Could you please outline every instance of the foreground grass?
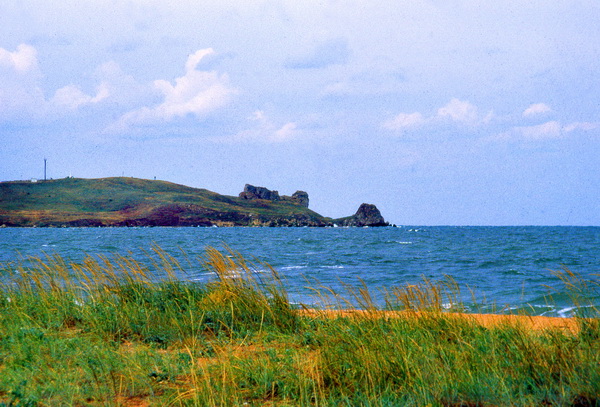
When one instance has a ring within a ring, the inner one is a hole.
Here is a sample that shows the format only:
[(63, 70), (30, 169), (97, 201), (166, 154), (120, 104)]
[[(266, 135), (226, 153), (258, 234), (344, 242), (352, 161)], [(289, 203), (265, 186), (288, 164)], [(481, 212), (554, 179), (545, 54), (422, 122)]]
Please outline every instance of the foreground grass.
[[(208, 248), (203, 260), (207, 269), (215, 273), (215, 281), (201, 286), (175, 280), (178, 263), (166, 253), (156, 249), (144, 264), (129, 257), (89, 257), (81, 264), (72, 264), (57, 256), (28, 260), (5, 267), (0, 306), (0, 406), (66, 405), (333, 406), (426, 406), (600, 406), (600, 326), (598, 319), (580, 319), (577, 332), (554, 329), (534, 331), (512, 323), (485, 328), (471, 319), (457, 318), (441, 312), (443, 289), (430, 283), (392, 289), (394, 305), (410, 311), (402, 318), (381, 318), (365, 287), (350, 292), (367, 312), (353, 317), (324, 318), (292, 309), (277, 274), (267, 265), (251, 263), (235, 252)], [(258, 267), (271, 273), (254, 274)]]

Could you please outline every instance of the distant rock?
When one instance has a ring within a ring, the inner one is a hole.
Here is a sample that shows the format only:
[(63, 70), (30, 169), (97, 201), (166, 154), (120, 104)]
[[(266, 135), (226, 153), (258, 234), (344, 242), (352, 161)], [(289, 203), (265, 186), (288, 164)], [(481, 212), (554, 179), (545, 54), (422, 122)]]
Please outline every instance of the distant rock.
[(285, 195), (281, 197), (277, 191), (270, 190), (264, 187), (259, 187), (248, 184), (246, 184), (243, 191), (239, 195), (240, 198), (250, 200), (258, 199), (274, 201), (283, 201), (292, 202), (301, 206), (308, 208), (309, 204), (309, 197), (307, 192), (303, 191), (296, 191), (291, 197)]
[(274, 201), (278, 201), (281, 199), (279, 195), (278, 191), (272, 191), (264, 187), (257, 187), (249, 184), (245, 184), (244, 191), (239, 194), (239, 197), (245, 199), (261, 199)]
[(303, 191), (297, 191), (292, 195), (291, 200), (294, 202), (304, 207), (308, 208), (309, 206), (309, 196), (307, 192)]
[(389, 226), (389, 223), (385, 221), (378, 208), (372, 204), (362, 203), (355, 214), (349, 217), (338, 219), (335, 223), (341, 226), (362, 227), (368, 226), (370, 227)]

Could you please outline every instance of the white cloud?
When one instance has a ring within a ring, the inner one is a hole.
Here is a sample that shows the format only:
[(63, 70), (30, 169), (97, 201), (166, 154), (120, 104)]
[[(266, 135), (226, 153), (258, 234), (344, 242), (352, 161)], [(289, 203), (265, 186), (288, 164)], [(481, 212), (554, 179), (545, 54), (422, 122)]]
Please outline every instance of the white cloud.
[(272, 141), (283, 141), (291, 139), (295, 135), (297, 127), (297, 124), (293, 122), (289, 122), (284, 125), (274, 133), (275, 137)]
[(549, 106), (543, 103), (537, 103), (531, 105), (525, 110), (523, 111), (522, 116), (525, 117), (530, 117), (546, 113), (553, 111), (552, 110)]
[(425, 119), (423, 118), (422, 114), (418, 112), (408, 114), (406, 113), (401, 113), (397, 115), (393, 118), (383, 123), (383, 127), (389, 130), (400, 130), (408, 128), (413, 128), (418, 127), (425, 123)]
[[(150, 105), (159, 101), (162, 96), (153, 84), (141, 84), (132, 76), (123, 72), (119, 64), (114, 61), (108, 61), (99, 66), (94, 73), (94, 77), (100, 84), (97, 90), (102, 89), (106, 96), (105, 100), (109, 98), (112, 109), (119, 110), (123, 112), (134, 110), (140, 106)], [(100, 91), (97, 96), (101, 95)]]
[[(111, 110), (130, 111), (122, 116), (119, 122), (108, 129), (121, 131), (133, 124), (169, 121), (190, 114), (202, 116), (226, 104), (235, 90), (229, 87), (227, 75), (197, 69), (199, 64), (207, 55), (214, 53), (212, 49), (200, 50), (189, 56), (185, 65), (185, 74), (175, 80), (174, 85), (166, 80), (158, 80), (149, 85), (141, 85), (132, 77), (123, 73), (118, 64), (112, 61), (103, 64), (96, 71), (95, 76), (99, 83), (92, 94), (85, 93), (77, 84), (69, 84), (58, 89), (47, 100), (41, 87), (43, 76), (39, 69), (36, 49), (29, 45), (21, 44), (13, 52), (0, 47), (0, 120), (52, 119), (73, 113), (84, 107), (111, 100)], [(153, 106), (157, 98), (161, 98), (159, 103)]]
[(255, 142), (278, 143), (289, 141), (297, 138), (300, 133), (297, 123), (293, 122), (288, 122), (282, 125), (275, 124), (263, 111), (259, 110), (253, 113), (248, 119), (254, 123), (254, 127), (240, 132), (232, 136), (224, 137), (215, 140), (225, 142)]
[(0, 48), (0, 120), (22, 120), (26, 118), (42, 117), (46, 109), (46, 101), (40, 85), (41, 75), (39, 69), (36, 48), (25, 44), (17, 46), (17, 50), (13, 52)]
[(211, 49), (202, 49), (189, 56), (185, 66), (185, 75), (176, 79), (174, 85), (166, 80), (155, 80), (152, 85), (161, 93), (164, 99), (162, 103), (153, 107), (143, 107), (125, 114), (120, 121), (120, 127), (136, 124), (155, 122), (167, 122), (191, 114), (200, 117), (226, 105), (229, 101), (232, 94), (237, 91), (229, 86), (229, 80), (227, 74), (219, 74), (214, 71), (201, 71), (196, 68), (201, 60), (215, 51)]
[(187, 60), (185, 66), (186, 73), (192, 72), (196, 70), (197, 66), (201, 61), (205, 57), (214, 53), (214, 51), (211, 47), (206, 49), (202, 49), (198, 50), (193, 54), (189, 55)]
[(600, 128), (600, 123), (588, 122), (574, 122), (564, 127), (564, 132), (569, 133), (578, 130), (585, 131), (589, 131), (594, 130)]
[(22, 74), (37, 69), (38, 64), (37, 57), (37, 52), (35, 48), (26, 44), (20, 44), (14, 53), (0, 47), (0, 65), (10, 69), (13, 69), (17, 72)]
[(77, 87), (73, 85), (68, 85), (56, 91), (54, 96), (51, 100), (51, 103), (56, 104), (54, 105), (64, 106), (70, 109), (76, 109), (81, 105), (89, 103), (92, 98), (84, 93)]
[(538, 125), (530, 126), (517, 126), (505, 132), (485, 138), (484, 140), (494, 142), (509, 142), (532, 141), (540, 141), (558, 139), (562, 138), (566, 133), (575, 129), (575, 127), (569, 126), (563, 127), (559, 121), (549, 121)]
[(448, 118), (454, 121), (469, 124), (476, 124), (478, 117), (477, 107), (476, 107), (467, 101), (462, 101), (454, 97), (447, 105), (437, 110), (437, 117), (443, 119)]
[(97, 95), (92, 97), (86, 94), (74, 85), (69, 85), (57, 90), (50, 102), (54, 106), (61, 107), (65, 107), (72, 110), (75, 110), (82, 106), (97, 103), (107, 98), (110, 94), (107, 84), (103, 83), (97, 87)]
[(483, 119), (479, 119), (478, 111), (477, 107), (467, 101), (462, 101), (456, 98), (452, 98), (448, 104), (438, 109), (435, 115), (426, 117), (420, 112), (408, 113), (400, 113), (394, 117), (382, 123), (382, 127), (389, 130), (399, 131), (411, 128), (414, 129), (427, 124), (429, 125), (442, 126), (447, 124), (447, 120), (471, 126), (490, 123), (494, 117), (494, 113), (491, 110)]
[(62, 116), (67, 111), (73, 111), (82, 106), (97, 103), (107, 98), (110, 93), (106, 83), (102, 83), (97, 87), (95, 96), (86, 95), (77, 85), (70, 84), (57, 90), (51, 99), (47, 100), (41, 87), (42, 74), (39, 69), (36, 49), (30, 45), (22, 44), (13, 52), (0, 48), (0, 118), (11, 120), (44, 119)]
[(524, 138), (532, 140), (553, 139), (561, 137), (562, 133), (562, 128), (559, 122), (555, 121), (550, 121), (545, 123), (533, 126), (519, 127), (516, 130), (521, 133)]

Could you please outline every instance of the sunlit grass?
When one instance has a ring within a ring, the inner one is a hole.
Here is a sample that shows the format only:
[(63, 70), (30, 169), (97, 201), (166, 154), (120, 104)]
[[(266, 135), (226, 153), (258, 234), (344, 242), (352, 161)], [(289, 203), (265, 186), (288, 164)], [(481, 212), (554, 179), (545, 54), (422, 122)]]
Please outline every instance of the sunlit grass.
[[(3, 266), (0, 299), (0, 405), (62, 405), (337, 406), (426, 406), (592, 406), (600, 404), (600, 329), (598, 310), (585, 301), (598, 294), (598, 282), (585, 280), (565, 269), (555, 274), (573, 294), (573, 307), (582, 307), (578, 330), (549, 329), (534, 331), (514, 322), (485, 327), (472, 319), (454, 317), (453, 311), (464, 311), (460, 287), (449, 277), (436, 283), (425, 279), (414, 285), (391, 287), (377, 296), (363, 283), (345, 286), (343, 294), (319, 285), (313, 289), (323, 307), (360, 308), (363, 313), (327, 314), (292, 308), (282, 278), (267, 264), (247, 258), (229, 248), (207, 248), (199, 262), (215, 278), (203, 285), (179, 280), (186, 267), (158, 247), (152, 247), (145, 260), (136, 260), (132, 255), (88, 256), (78, 264), (55, 255), (23, 259)], [(384, 306), (377, 307), (382, 294)]]

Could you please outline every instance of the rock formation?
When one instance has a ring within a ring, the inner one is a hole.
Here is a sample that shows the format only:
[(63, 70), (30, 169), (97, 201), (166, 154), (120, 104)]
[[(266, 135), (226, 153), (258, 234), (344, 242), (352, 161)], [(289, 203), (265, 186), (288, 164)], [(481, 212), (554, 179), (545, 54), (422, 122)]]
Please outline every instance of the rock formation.
[(298, 190), (291, 197), (286, 195), (282, 196), (279, 195), (278, 191), (273, 191), (263, 187), (259, 187), (248, 184), (245, 184), (244, 191), (239, 194), (240, 198), (249, 200), (260, 199), (274, 201), (285, 201), (292, 202), (301, 206), (308, 208), (309, 204), (309, 197), (307, 192)]
[(339, 219), (336, 223), (342, 226), (364, 227), (365, 226), (373, 227), (382, 226), (389, 226), (389, 223), (385, 221), (377, 207), (375, 205), (363, 203), (359, 208), (355, 214), (349, 217)]
[(304, 207), (308, 208), (309, 206), (309, 197), (307, 192), (303, 191), (297, 191), (292, 195), (291, 200), (294, 202)]
[(245, 184), (244, 191), (239, 194), (239, 197), (245, 199), (261, 199), (274, 201), (278, 201), (281, 199), (279, 195), (278, 191), (272, 191), (266, 188), (262, 187), (257, 187), (249, 184)]

